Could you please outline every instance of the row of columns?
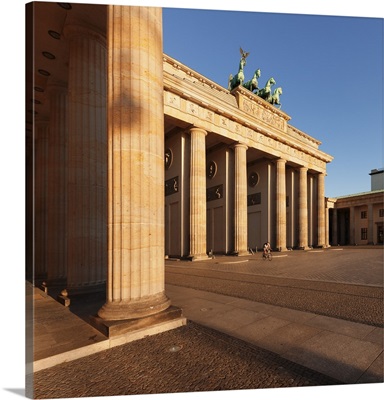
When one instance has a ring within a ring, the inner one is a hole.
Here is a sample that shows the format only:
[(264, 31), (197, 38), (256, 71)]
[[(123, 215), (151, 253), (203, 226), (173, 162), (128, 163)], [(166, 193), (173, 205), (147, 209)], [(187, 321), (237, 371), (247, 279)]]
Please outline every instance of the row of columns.
[[(194, 260), (206, 257), (206, 198), (205, 137), (207, 132), (200, 128), (195, 127), (190, 130), (191, 140), (190, 187), (190, 259)], [(247, 227), (247, 163), (246, 154), (248, 147), (244, 144), (238, 143), (234, 145), (234, 164), (235, 181), (234, 188), (234, 253), (240, 255), (248, 254)], [(278, 250), (283, 251), (287, 249), (286, 190), (286, 160), (280, 158), (276, 160), (276, 246)], [(299, 248), (308, 249), (308, 211), (307, 168), (302, 166), (299, 170)], [(324, 180), (325, 174), (321, 173), (318, 176), (317, 199), (317, 219), (318, 223), (317, 234), (318, 240), (317, 247), (326, 247), (326, 233)]]
[(163, 95), (162, 8), (111, 6), (107, 7), (107, 32), (102, 34), (70, 21), (63, 32), (69, 48), (68, 81), (64, 84), (58, 83), (49, 87), (50, 120), (35, 122), (35, 246), (34, 271), (35, 278), (44, 277), (48, 286), (67, 289), (69, 295), (96, 289), (107, 285), (106, 303), (99, 311), (99, 316), (106, 320), (124, 320), (152, 315), (168, 308), (171, 304), (164, 291), (164, 120)]
[[(40, 155), (36, 164), (37, 187), (39, 195), (39, 218), (43, 225), (38, 227), (39, 250), (37, 255), (48, 274), (48, 282), (65, 281), (69, 292), (104, 283), (107, 276), (107, 301), (98, 314), (104, 320), (120, 320), (152, 315), (169, 307), (170, 303), (164, 292), (164, 170), (163, 166), (164, 138), (162, 43), (162, 8), (110, 6), (108, 8), (107, 29), (107, 41), (102, 34), (74, 25), (65, 28), (64, 35), (69, 44), (69, 73), (67, 86), (59, 84), (50, 87), (50, 122), (36, 126), (39, 143), (36, 149)], [(191, 128), (191, 208), (190, 212), (191, 240), (191, 258), (206, 257), (206, 192), (205, 137), (207, 132), (199, 128)], [(239, 254), (247, 250), (247, 200), (246, 145), (238, 143), (235, 147), (235, 251)], [(278, 214), (277, 244), (285, 249), (285, 160), (278, 160), (277, 190)], [(135, 34), (130, 34), (130, 27), (135, 28)]]
[(65, 285), (69, 291), (75, 292), (105, 282), (106, 262), (106, 238), (105, 223), (107, 206), (106, 189), (106, 93), (105, 81), (106, 63), (106, 44), (103, 36), (90, 30), (72, 25), (65, 28), (64, 35), (69, 44), (69, 54), (68, 83), (54, 82), (47, 87), (47, 95), (50, 111), (50, 121), (37, 121), (35, 125), (35, 169), (36, 173), (35, 198), (37, 220), (35, 226), (36, 247), (38, 251), (35, 261), (36, 275), (46, 276), (48, 285)]

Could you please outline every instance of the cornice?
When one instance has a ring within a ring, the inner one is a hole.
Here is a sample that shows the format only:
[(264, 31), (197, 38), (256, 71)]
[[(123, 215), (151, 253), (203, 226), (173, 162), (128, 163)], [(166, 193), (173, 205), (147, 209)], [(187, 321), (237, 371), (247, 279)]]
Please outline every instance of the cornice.
[[(169, 64), (171, 68), (180, 71), (180, 75), (171, 73), (164, 67), (164, 90), (173, 93), (183, 99), (191, 102), (256, 132), (260, 133), (268, 137), (292, 148), (303, 152), (326, 163), (331, 162), (333, 157), (321, 151), (316, 147), (321, 143), (298, 129), (293, 127), (286, 122), (290, 120), (290, 116), (278, 109), (255, 94), (244, 88), (238, 87), (231, 91), (226, 89), (174, 59), (164, 54), (163, 57), (164, 62)], [(244, 102), (245, 99), (255, 105), (253, 107), (259, 108), (258, 113), (266, 113), (276, 119), (278, 128), (275, 123), (269, 123), (246, 112), (240, 102)], [(298, 137), (289, 134), (290, 130), (295, 133)], [(187, 77), (193, 78), (190, 81)], [(211, 88), (212, 92), (206, 89)]]

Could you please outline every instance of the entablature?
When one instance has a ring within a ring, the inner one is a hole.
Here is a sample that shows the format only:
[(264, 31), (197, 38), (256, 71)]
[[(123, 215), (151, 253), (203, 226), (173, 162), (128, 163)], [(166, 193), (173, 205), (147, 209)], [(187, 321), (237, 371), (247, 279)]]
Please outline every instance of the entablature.
[(235, 88), (232, 93), (167, 56), (164, 56), (164, 102), (165, 114), (218, 134), (237, 141), (242, 141), (249, 146), (262, 150), (278, 157), (283, 157), (295, 163), (312, 168), (321, 172), (325, 172), (325, 164), (332, 161), (332, 157), (318, 149), (320, 142), (286, 123), (291, 119), (288, 115), (244, 88)]

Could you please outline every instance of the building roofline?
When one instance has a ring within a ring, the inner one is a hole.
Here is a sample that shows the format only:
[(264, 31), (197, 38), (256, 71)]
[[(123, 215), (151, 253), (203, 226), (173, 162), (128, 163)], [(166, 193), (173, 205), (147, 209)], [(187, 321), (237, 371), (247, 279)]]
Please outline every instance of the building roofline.
[(331, 199), (335, 199), (335, 200), (348, 198), (365, 196), (378, 194), (383, 193), (383, 197), (384, 195), (384, 189), (378, 189), (380, 190), (375, 190), (366, 192), (362, 192), (354, 194), (346, 195), (335, 197), (329, 198)]
[(371, 175), (372, 175), (384, 173), (384, 168), (379, 168), (381, 169), (374, 169), (370, 171), (372, 172), (368, 174)]

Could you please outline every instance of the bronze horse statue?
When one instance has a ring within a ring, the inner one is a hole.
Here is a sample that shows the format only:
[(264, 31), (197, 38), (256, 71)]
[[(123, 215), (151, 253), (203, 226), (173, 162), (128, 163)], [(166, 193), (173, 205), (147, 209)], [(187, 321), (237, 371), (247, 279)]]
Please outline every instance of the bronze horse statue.
[(240, 48), (241, 60), (240, 58), (238, 73), (234, 76), (231, 74), (229, 77), (228, 86), (228, 90), (231, 91), (236, 87), (243, 84), (245, 78), (244, 75), (244, 67), (246, 64), (246, 57), (248, 57), (249, 53), (250, 52), (244, 52), (240, 46)]
[(275, 85), (276, 82), (275, 81), (273, 77), (271, 77), (267, 82), (264, 88), (260, 89), (257, 93), (257, 95), (267, 101), (270, 101), (272, 97), (271, 92), (271, 86)]
[(280, 97), (279, 97), (283, 92), (281, 87), (279, 87), (274, 90), (274, 91), (269, 102), (273, 105), (278, 105), (280, 106), (279, 109), (281, 108)]
[(258, 79), (261, 75), (261, 70), (259, 69), (257, 69), (254, 74), (251, 80), (248, 81), (243, 83), (243, 87), (244, 87), (252, 92), (259, 89), (258, 86)]

